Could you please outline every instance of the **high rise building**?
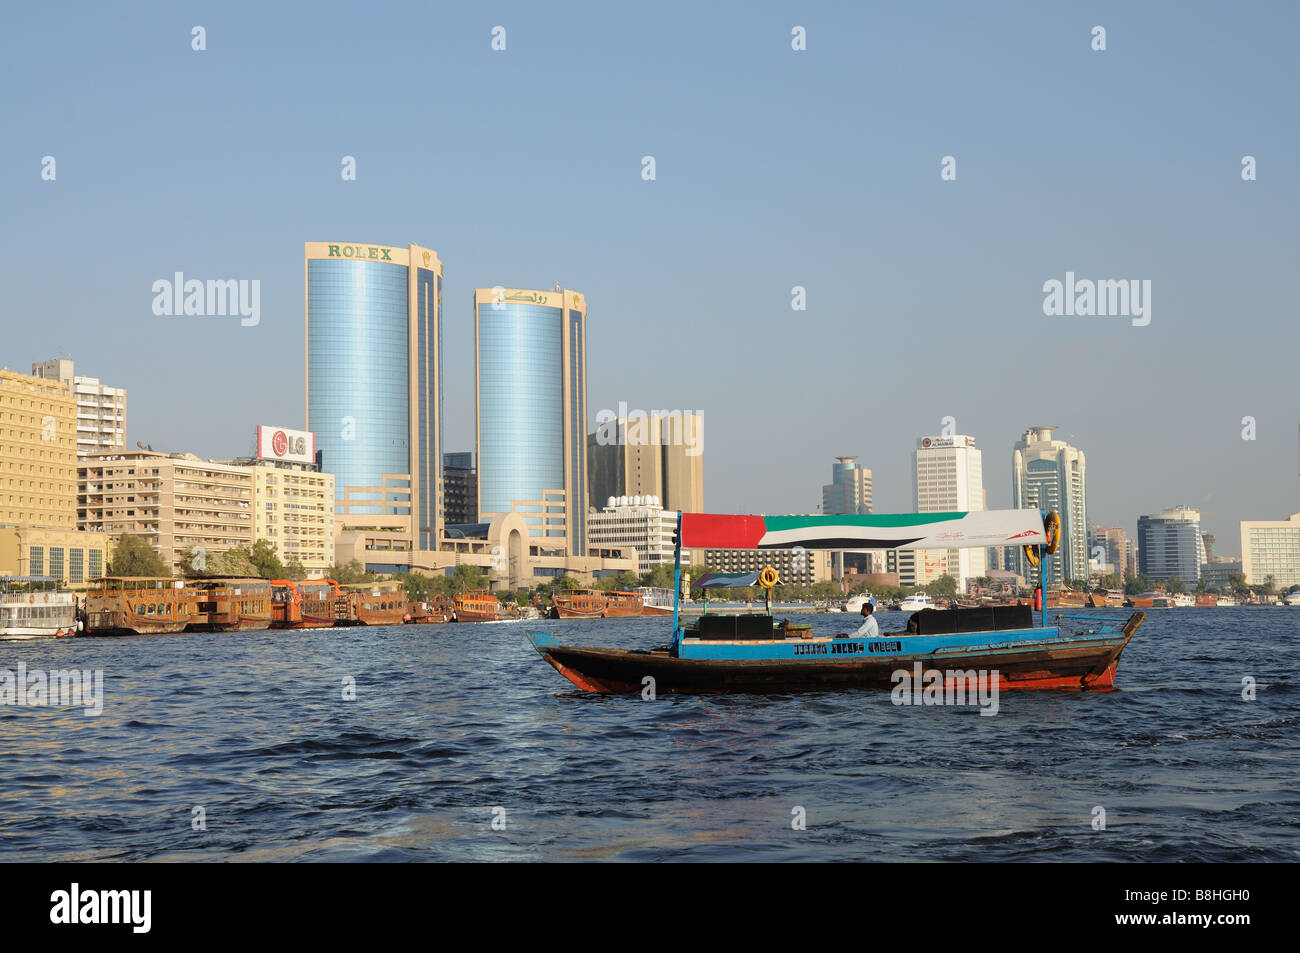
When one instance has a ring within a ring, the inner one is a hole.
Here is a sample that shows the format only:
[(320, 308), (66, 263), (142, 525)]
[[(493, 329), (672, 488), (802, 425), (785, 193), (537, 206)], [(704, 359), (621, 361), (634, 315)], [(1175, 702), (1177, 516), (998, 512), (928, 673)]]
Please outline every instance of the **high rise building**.
[(1240, 526), (1242, 553), (1242, 571), (1248, 585), (1266, 585), (1270, 578), (1280, 590), (1300, 583), (1300, 512), (1283, 521), (1241, 521)]
[(1190, 588), (1200, 579), (1202, 567), (1205, 561), (1199, 523), (1200, 512), (1186, 507), (1173, 507), (1158, 514), (1140, 516), (1138, 520), (1139, 570), (1142, 575), (1153, 581), (1165, 582), (1176, 577)]
[(1130, 565), (1133, 547), (1124, 529), (1119, 527), (1093, 527), (1090, 536), (1090, 555), (1095, 555), (1100, 550), (1098, 571), (1103, 574), (1114, 573), (1122, 578), (1130, 574)]
[(857, 456), (838, 456), (832, 467), (832, 482), (822, 486), (822, 513), (829, 515), (843, 515), (868, 514), (872, 512), (872, 470), (856, 463)]
[[(598, 420), (598, 430), (587, 435), (590, 506), (599, 508), (610, 497), (637, 496), (655, 496), (664, 501), (666, 509), (684, 512), (703, 512), (702, 427), (702, 415), (689, 412), (672, 411), (667, 413), (635, 414)], [(671, 500), (680, 510), (666, 504)]]
[(32, 376), (59, 382), (66, 386), (77, 404), (76, 436), (76, 448), (78, 455), (101, 450), (122, 450), (126, 444), (126, 413), (127, 393), (126, 389), (104, 386), (98, 378), (74, 375), (74, 361), (67, 359), (53, 359), (32, 364)]
[(50, 575), (65, 585), (80, 586), (103, 572), (108, 556), (108, 538), (77, 530), (77, 401), (63, 382), (0, 369), (0, 573), (15, 575)]
[(586, 436), (586, 305), (583, 295), (570, 290), (542, 291), (492, 288), (475, 291), (475, 330), (478, 487), (478, 511), (480, 522), (513, 512), (523, 514), (532, 546), (576, 556), (587, 555), (586, 520), (588, 502)]
[(465, 525), (478, 523), (477, 494), (478, 476), (474, 464), (474, 452), (445, 453), (443, 458), (444, 510), (444, 525)]
[[(965, 435), (927, 436), (918, 439), (913, 455), (913, 482), (915, 511), (919, 513), (983, 511), (986, 507), (982, 476), (982, 454), (972, 437)], [(984, 549), (963, 548), (943, 551), (946, 573), (957, 582), (959, 591), (965, 591), (969, 581), (988, 574), (987, 557)], [(917, 561), (922, 567), (939, 554), (926, 550), (925, 557), (918, 556)]]
[[(1053, 426), (1031, 427), (1014, 447), (1012, 463), (1012, 506), (1019, 508), (1037, 508), (1056, 511), (1061, 521), (1061, 539), (1058, 551), (1054, 556), (1044, 556), (1043, 578), (1049, 586), (1088, 580), (1088, 570), (1085, 453), (1064, 441), (1052, 438)], [(1012, 564), (1008, 567), (1031, 582), (1040, 572), (1030, 566), (1020, 547), (1011, 550)]]
[(686, 411), (664, 417), (662, 466), (664, 485), (663, 501), (667, 509), (688, 513), (704, 512), (703, 479), (703, 415)]
[[(872, 471), (856, 462), (856, 456), (838, 456), (832, 467), (832, 482), (822, 486), (822, 513), (828, 515), (844, 515), (867, 514), (872, 513)], [(871, 571), (871, 554), (856, 552), (849, 553), (836, 551), (831, 554), (831, 572), (834, 578), (842, 578), (847, 570), (865, 573)]]
[(334, 474), (341, 528), (393, 537), (387, 548), (436, 549), (442, 529), (442, 264), (433, 250), (416, 245), (395, 246), (310, 242), (305, 244), (307, 393), (307, 430), (315, 432), (323, 470)]

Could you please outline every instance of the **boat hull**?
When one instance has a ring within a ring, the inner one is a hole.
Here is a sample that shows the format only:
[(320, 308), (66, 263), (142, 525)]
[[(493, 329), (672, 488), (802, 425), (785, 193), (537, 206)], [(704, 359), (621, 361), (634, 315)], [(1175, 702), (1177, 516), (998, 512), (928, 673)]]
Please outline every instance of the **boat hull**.
[(891, 689), (899, 683), (895, 673), (920, 665), (923, 671), (987, 671), (1000, 689), (1050, 689), (1105, 690), (1113, 687), (1120, 656), (1145, 616), (1136, 612), (1121, 632), (1042, 638), (986, 644), (964, 651), (959, 649), (843, 658), (753, 659), (679, 658), (667, 650), (644, 651), (563, 646), (541, 633), (531, 637), (536, 650), (564, 677), (584, 691), (604, 693), (641, 692), (652, 677), (656, 693), (783, 692), (858, 689)]

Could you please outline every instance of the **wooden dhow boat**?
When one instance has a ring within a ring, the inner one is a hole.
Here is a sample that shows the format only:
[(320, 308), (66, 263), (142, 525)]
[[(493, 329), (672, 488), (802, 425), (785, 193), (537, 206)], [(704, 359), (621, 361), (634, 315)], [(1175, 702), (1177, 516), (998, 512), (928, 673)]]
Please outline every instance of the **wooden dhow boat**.
[(191, 616), (186, 627), (193, 631), (225, 632), (236, 631), (256, 631), (270, 628), (273, 618), (271, 581), (260, 578), (228, 577), (213, 577), (188, 580), (186, 588), (198, 593), (197, 612)]
[(988, 673), (998, 688), (1105, 689), (1113, 687), (1120, 656), (1146, 617), (1136, 611), (1125, 621), (1080, 616), (1056, 617), (1068, 625), (1048, 625), (1044, 615), (1036, 623), (1028, 606), (917, 611), (908, 622), (909, 631), (864, 640), (841, 635), (814, 635), (811, 628), (778, 621), (769, 613), (702, 617), (689, 628), (680, 623), (680, 566), (682, 549), (935, 549), (1032, 546), (1039, 566), (1059, 545), (1059, 520), (1053, 512), (1020, 510), (887, 515), (759, 517), (710, 514), (679, 514), (676, 538), (675, 601), (672, 642), (661, 649), (641, 650), (564, 646), (550, 633), (532, 632), (528, 638), (545, 660), (575, 686), (590, 692), (640, 692), (652, 684), (656, 692), (768, 692), (896, 687), (899, 672)]
[(554, 618), (585, 618), (638, 617), (642, 615), (643, 603), (639, 593), (627, 591), (610, 591), (586, 589), (573, 589), (556, 591), (552, 596)]
[(181, 633), (199, 615), (200, 592), (185, 581), (168, 577), (138, 577), (108, 576), (90, 579), (92, 587), (86, 594), (86, 621), (84, 634), (92, 636), (110, 636)]
[(467, 590), (456, 595), (454, 599), (451, 622), (494, 622), (500, 620), (500, 605), (498, 597), (484, 590)]
[(295, 629), (335, 627), (338, 623), (335, 616), (335, 602), (338, 592), (337, 584), (325, 579), (298, 581), (277, 579), (271, 580), (272, 592), (272, 628)]

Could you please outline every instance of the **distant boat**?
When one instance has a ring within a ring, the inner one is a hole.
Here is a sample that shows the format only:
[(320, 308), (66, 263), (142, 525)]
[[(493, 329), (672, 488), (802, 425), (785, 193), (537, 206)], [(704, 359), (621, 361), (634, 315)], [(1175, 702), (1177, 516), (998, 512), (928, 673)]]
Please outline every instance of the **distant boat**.
[(642, 616), (671, 616), (673, 611), (673, 593), (670, 589), (655, 587), (638, 587), (631, 590), (640, 595), (642, 602)]
[(918, 611), (924, 609), (935, 608), (935, 604), (924, 591), (920, 591), (911, 596), (906, 597), (898, 606), (899, 610), (907, 612)]
[(500, 605), (498, 597), (484, 590), (467, 590), (456, 595), (453, 602), (452, 622), (490, 622), (500, 621)]

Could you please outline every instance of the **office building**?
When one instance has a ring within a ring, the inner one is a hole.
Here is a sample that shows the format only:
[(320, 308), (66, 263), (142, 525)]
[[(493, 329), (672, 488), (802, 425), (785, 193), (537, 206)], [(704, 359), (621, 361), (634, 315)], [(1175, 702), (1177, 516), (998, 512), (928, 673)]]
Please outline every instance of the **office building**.
[(387, 549), (436, 549), (442, 528), (442, 265), (435, 251), (418, 245), (398, 246), (309, 242), (305, 244), (306, 378), (307, 431), (315, 432), (323, 470), (334, 475), (340, 531), (356, 532), (359, 546), (375, 540)]
[(1300, 512), (1280, 521), (1241, 521), (1240, 526), (1242, 553), (1242, 570), (1248, 585), (1267, 585), (1270, 580), (1280, 591), (1300, 583)]
[(126, 447), (126, 413), (127, 393), (125, 389), (103, 385), (98, 378), (74, 375), (74, 361), (67, 359), (54, 359), (32, 364), (32, 375), (57, 382), (67, 387), (77, 404), (76, 437), (76, 448), (79, 455), (100, 450), (120, 450)]
[[(965, 435), (927, 436), (918, 439), (913, 455), (913, 494), (915, 511), (919, 513), (983, 511), (986, 507), (982, 476), (982, 454), (972, 437)], [(945, 550), (942, 555), (946, 573), (956, 581), (959, 591), (965, 592), (969, 581), (988, 574), (986, 550), (982, 548)], [(939, 556), (930, 550), (918, 558), (921, 579), (928, 583), (928, 563), (937, 562)]]
[(1154, 582), (1166, 582), (1175, 577), (1191, 588), (1199, 581), (1202, 567), (1205, 561), (1199, 523), (1199, 511), (1184, 507), (1174, 507), (1153, 515), (1139, 516), (1137, 530), (1140, 555), (1139, 568), (1141, 575)]
[(477, 504), (477, 491), (478, 479), (473, 452), (444, 453), (443, 462), (443, 473), (444, 525), (451, 526), (478, 523)]
[(666, 509), (684, 512), (703, 512), (702, 414), (668, 410), (598, 420), (598, 429), (587, 436), (590, 506), (599, 507), (610, 497), (635, 496), (656, 496), (663, 501)]
[(540, 291), (488, 288), (475, 291), (475, 361), (479, 521), (487, 521), (512, 512), (522, 514), (532, 544), (576, 556), (587, 554), (586, 519), (588, 504), (586, 436), (586, 305), (583, 295), (571, 290)]
[(109, 556), (108, 539), (79, 531), (77, 523), (77, 400), (64, 382), (0, 369), (0, 575), (49, 575), (65, 585), (79, 587), (104, 571)]
[[(604, 508), (588, 514), (588, 533), (592, 545), (608, 548), (634, 549), (638, 559), (638, 572), (645, 573), (662, 564), (673, 565), (675, 558), (674, 538), (679, 513), (664, 509), (659, 498), (652, 496), (611, 497)], [(683, 551), (682, 559), (685, 566), (690, 564), (690, 551)]]
[(1098, 574), (1115, 574), (1123, 578), (1136, 572), (1136, 567), (1130, 568), (1133, 558), (1134, 549), (1124, 529), (1119, 527), (1093, 527), (1090, 534), (1089, 546), (1090, 558), (1099, 554), (1101, 558), (1094, 560)]
[[(1045, 557), (1041, 577), (1051, 588), (1074, 582), (1086, 583), (1088, 574), (1086, 487), (1086, 462), (1084, 453), (1066, 442), (1052, 438), (1053, 426), (1040, 426), (1028, 429), (1013, 450), (1012, 469), (1012, 505), (1017, 508), (1036, 508), (1057, 512), (1061, 521), (1061, 539), (1057, 554)], [(1010, 551), (1011, 560), (1007, 568), (1031, 581), (1040, 578), (1040, 571), (1029, 564), (1019, 546)]]

